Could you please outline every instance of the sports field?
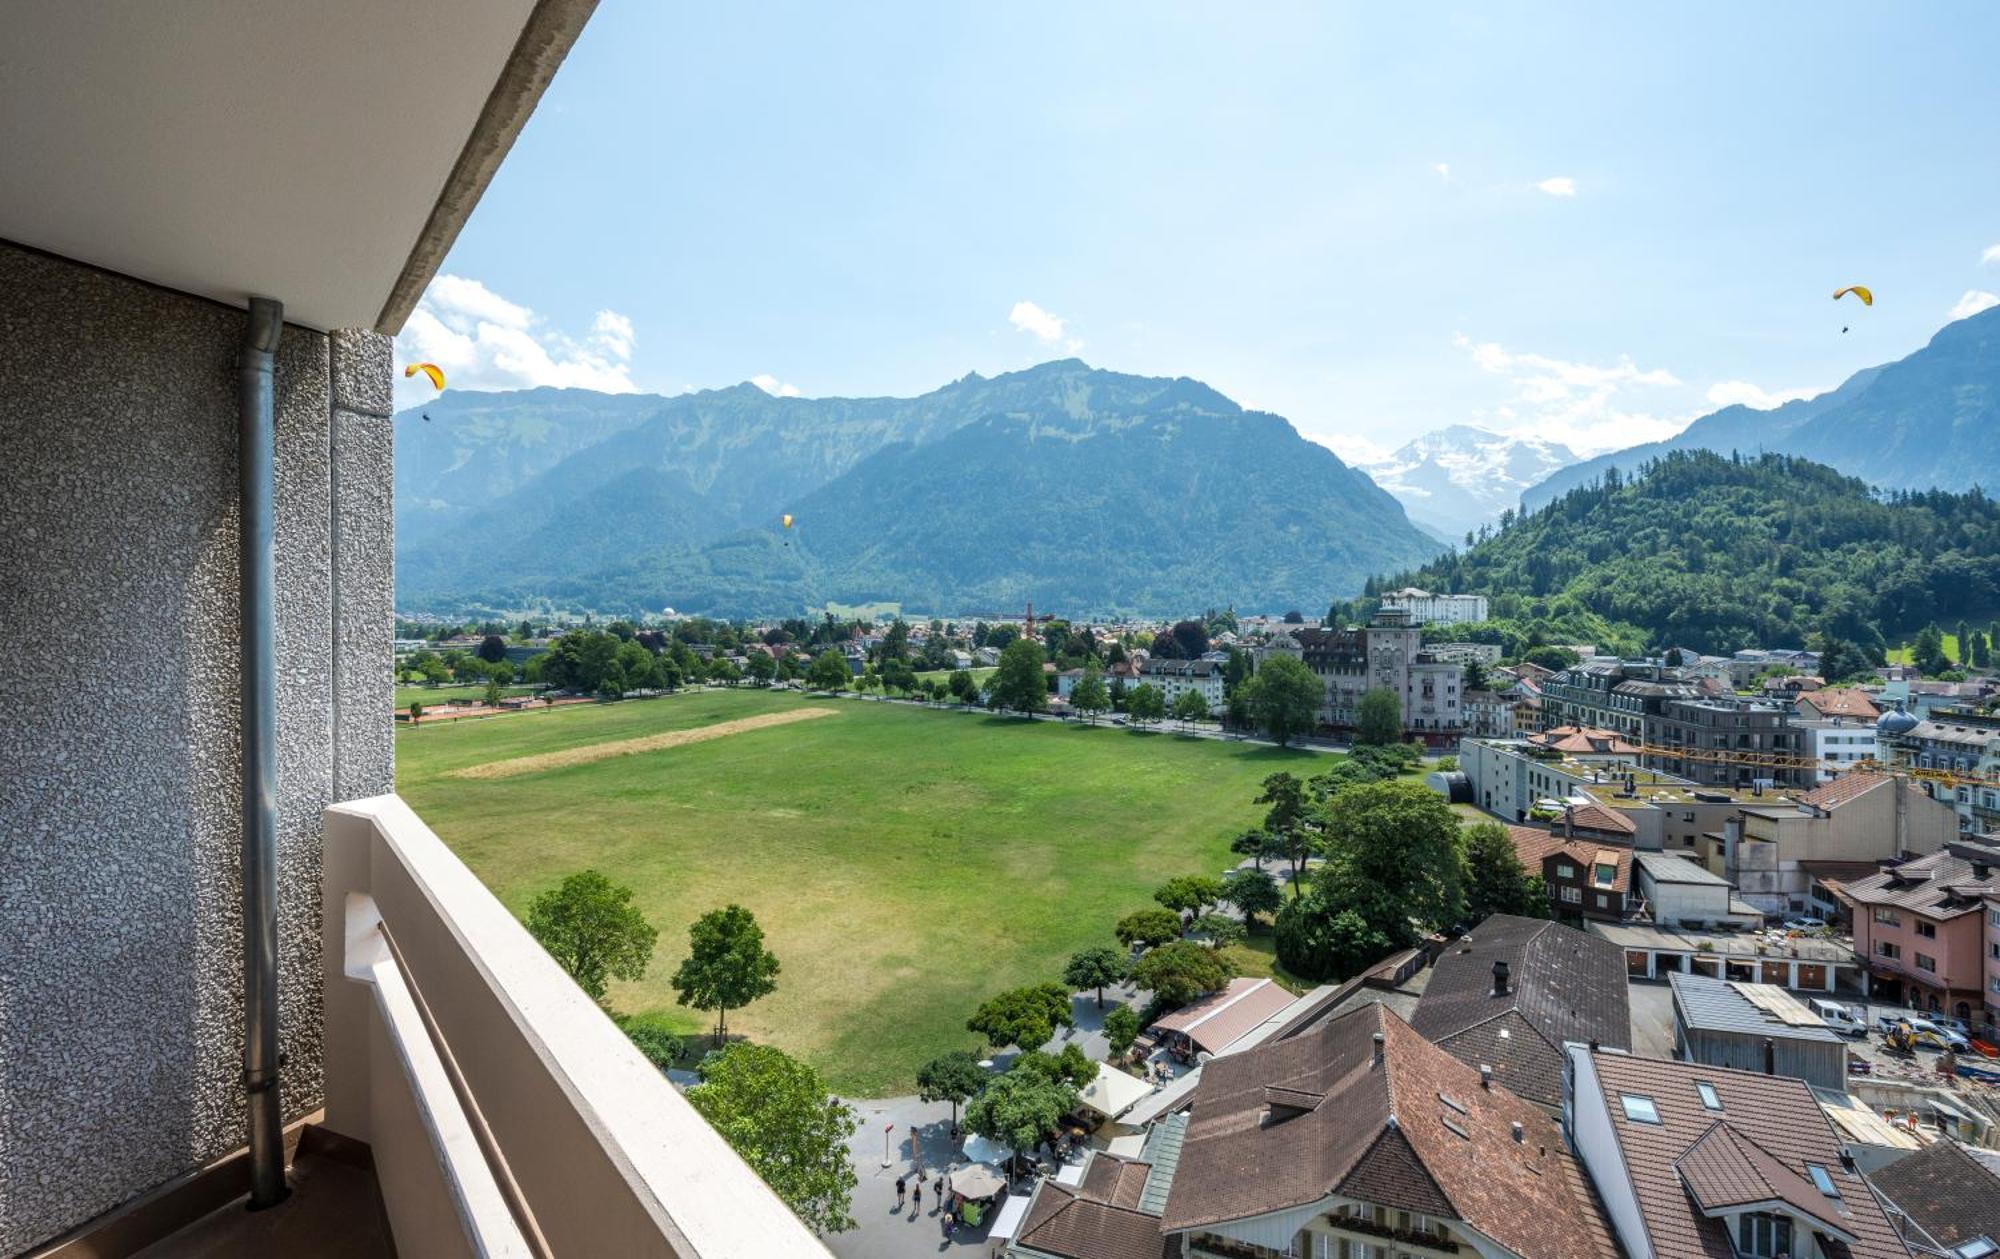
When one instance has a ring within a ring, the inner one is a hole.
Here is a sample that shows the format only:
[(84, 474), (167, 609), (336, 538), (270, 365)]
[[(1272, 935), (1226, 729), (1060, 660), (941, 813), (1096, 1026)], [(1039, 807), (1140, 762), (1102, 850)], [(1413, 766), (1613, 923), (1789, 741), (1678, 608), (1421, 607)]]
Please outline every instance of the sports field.
[[(689, 921), (732, 900), (754, 911), (783, 967), (777, 992), (730, 1018), (732, 1028), (809, 1058), (852, 1097), (909, 1092), (917, 1066), (943, 1050), (975, 1047), (962, 1022), (983, 997), (1011, 985), (1056, 978), (1067, 955), (1086, 944), (1113, 943), (1109, 926), (1173, 873), (1219, 872), (1233, 862), (1227, 842), (1261, 813), (1251, 802), (1262, 776), (1284, 767), (1310, 771), (1322, 757), (1270, 748), (886, 704), (798, 697), (765, 691), (700, 691), (654, 700), (513, 715), (453, 726), (398, 728), (398, 790), (516, 913), (566, 874), (592, 866), (637, 889), (637, 902), (662, 935), (646, 979), (612, 986), (611, 1002), (620, 1012), (671, 1011), (689, 1031), (705, 1026), (705, 1016), (676, 1007), (668, 978), (684, 955)], [(658, 738), (728, 724), (728, 734)]]

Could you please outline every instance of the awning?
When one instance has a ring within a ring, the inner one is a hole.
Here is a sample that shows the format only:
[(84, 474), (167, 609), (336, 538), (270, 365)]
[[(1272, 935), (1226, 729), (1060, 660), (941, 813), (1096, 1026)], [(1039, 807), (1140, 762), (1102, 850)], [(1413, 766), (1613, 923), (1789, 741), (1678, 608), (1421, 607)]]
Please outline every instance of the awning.
[(988, 1241), (1010, 1241), (1016, 1234), (1025, 1217), (1030, 1200), (1029, 1195), (1013, 1195), (1004, 1199), (996, 1213), (988, 1234)]
[(1100, 1063), (1096, 1077), (1080, 1094), (1082, 1105), (1108, 1119), (1114, 1119), (1128, 1111), (1152, 1092), (1151, 1086), (1119, 1069)]
[(966, 1159), (974, 1163), (1000, 1163), (1011, 1157), (1013, 1153), (1012, 1149), (976, 1134), (971, 1134), (962, 1146), (962, 1152)]

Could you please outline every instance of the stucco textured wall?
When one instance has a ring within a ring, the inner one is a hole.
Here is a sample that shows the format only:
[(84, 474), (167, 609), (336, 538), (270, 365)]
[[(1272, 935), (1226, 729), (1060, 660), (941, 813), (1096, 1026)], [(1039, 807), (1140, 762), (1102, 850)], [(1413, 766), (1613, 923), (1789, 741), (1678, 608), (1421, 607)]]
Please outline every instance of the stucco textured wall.
[[(0, 244), (0, 642), (0, 689), (9, 708), (0, 735), (0, 1254), (22, 1250), (242, 1145), (236, 363), (243, 313)], [(356, 592), (335, 635), (334, 520), (344, 515), (335, 463), (355, 463), (345, 483), (377, 519), (346, 531), (347, 568), (386, 574), (389, 548), (387, 436), (350, 458), (336, 450), (333, 355), (328, 336), (288, 327), (280, 345), (277, 380), (280, 941), (285, 1111), (296, 1116), (321, 1098), (319, 951), (321, 809), (335, 797), (337, 725), (356, 739), (368, 723), (335, 707), (336, 636), (352, 660), (388, 659), (392, 609), (381, 581)], [(380, 731), (344, 778), (388, 790), (387, 664), (365, 697)], [(347, 371), (387, 378), (386, 341), (365, 333)]]

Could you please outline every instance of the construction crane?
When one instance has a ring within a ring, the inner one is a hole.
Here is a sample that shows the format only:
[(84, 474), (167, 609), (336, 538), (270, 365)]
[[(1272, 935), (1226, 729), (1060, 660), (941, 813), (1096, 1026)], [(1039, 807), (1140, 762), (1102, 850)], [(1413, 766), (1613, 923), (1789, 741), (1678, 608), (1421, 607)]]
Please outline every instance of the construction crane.
[(1750, 768), (1837, 776), (1851, 772), (1901, 774), (1910, 778), (1952, 787), (1967, 786), (2000, 789), (2000, 774), (1965, 774), (1945, 770), (1902, 765), (1870, 759), (1848, 762), (1836, 762), (1760, 750), (1738, 749), (1713, 749), (1690, 746), (1639, 744), (1636, 749), (1642, 758), (1667, 759), (1734, 765)]
[(1024, 636), (1031, 638), (1037, 637), (1037, 625), (1050, 623), (1057, 619), (1054, 614), (1047, 614), (1037, 617), (1033, 608), (1032, 600), (1028, 600), (1023, 617), (1023, 628)]

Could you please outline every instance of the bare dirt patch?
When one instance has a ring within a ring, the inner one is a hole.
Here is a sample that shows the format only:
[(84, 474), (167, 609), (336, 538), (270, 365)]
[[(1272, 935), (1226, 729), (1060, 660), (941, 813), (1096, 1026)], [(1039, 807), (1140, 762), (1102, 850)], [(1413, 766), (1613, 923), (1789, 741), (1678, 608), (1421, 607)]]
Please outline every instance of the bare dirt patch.
[(806, 720), (836, 715), (837, 710), (829, 707), (809, 707), (725, 721), (712, 725), (622, 740), (607, 741), (574, 748), (478, 764), (452, 771), (446, 776), (467, 779), (500, 779), (576, 766), (616, 757), (654, 752)]

